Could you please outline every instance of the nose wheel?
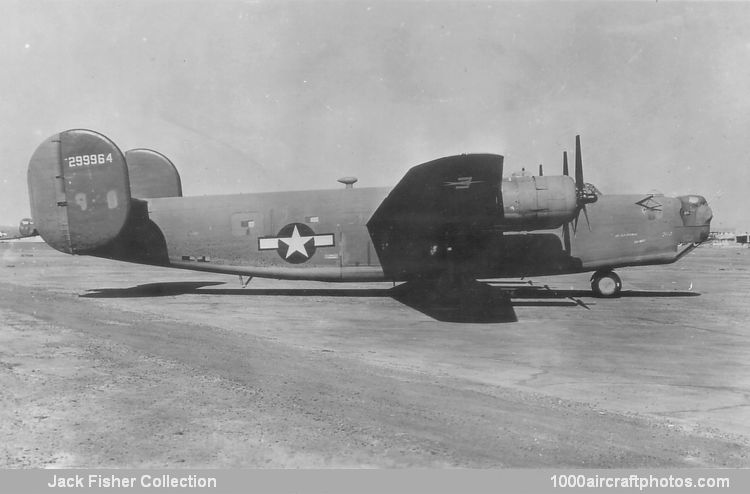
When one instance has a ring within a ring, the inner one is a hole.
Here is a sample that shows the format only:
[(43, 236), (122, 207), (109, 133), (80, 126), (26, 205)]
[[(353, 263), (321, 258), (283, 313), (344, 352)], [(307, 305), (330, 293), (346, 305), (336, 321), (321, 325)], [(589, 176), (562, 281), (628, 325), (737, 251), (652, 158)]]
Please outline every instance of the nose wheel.
[(617, 297), (620, 295), (622, 284), (620, 277), (615, 273), (611, 271), (596, 271), (591, 279), (591, 286), (595, 296), (605, 298), (612, 298)]

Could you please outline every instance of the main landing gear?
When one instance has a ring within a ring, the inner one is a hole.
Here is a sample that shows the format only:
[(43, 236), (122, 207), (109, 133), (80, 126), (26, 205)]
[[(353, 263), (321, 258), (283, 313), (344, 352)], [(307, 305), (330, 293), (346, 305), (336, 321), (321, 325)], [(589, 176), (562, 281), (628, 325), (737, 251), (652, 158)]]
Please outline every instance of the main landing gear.
[(605, 298), (612, 298), (619, 297), (621, 291), (622, 285), (620, 277), (612, 271), (596, 271), (591, 278), (591, 286), (595, 296)]

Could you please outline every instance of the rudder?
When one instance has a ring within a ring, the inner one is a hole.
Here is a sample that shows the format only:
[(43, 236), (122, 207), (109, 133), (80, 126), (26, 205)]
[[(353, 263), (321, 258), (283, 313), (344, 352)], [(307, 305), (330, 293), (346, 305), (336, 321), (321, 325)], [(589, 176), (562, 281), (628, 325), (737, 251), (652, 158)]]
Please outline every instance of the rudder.
[(141, 198), (182, 197), (181, 179), (175, 166), (166, 156), (153, 150), (140, 148), (126, 151), (125, 155), (128, 169), (132, 198)]
[(60, 251), (73, 254), (83, 253), (104, 246), (118, 236), (127, 220), (131, 205), (131, 197), (127, 165), (124, 155), (113, 142), (103, 135), (89, 130), (73, 129), (51, 136), (38, 147), (30, 159), (28, 171), (28, 183), (32, 215), (40, 236), (51, 246)]

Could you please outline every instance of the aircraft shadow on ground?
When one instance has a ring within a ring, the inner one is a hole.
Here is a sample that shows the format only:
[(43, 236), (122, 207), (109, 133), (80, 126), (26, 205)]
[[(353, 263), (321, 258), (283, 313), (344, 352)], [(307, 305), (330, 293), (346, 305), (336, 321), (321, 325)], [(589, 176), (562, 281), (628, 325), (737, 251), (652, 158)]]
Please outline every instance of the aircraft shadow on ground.
[[(491, 283), (490, 286), (497, 287), (509, 292), (512, 298), (536, 298), (540, 299), (549, 298), (561, 298), (594, 297), (593, 291), (589, 290), (557, 289), (551, 288), (547, 285), (531, 285), (525, 286), (498, 284)], [(691, 291), (666, 291), (644, 290), (624, 290), (620, 293), (620, 297), (627, 298), (656, 298), (689, 297), (700, 296), (700, 293)]]
[[(446, 293), (435, 290), (433, 285), (414, 283), (405, 283), (392, 288), (355, 289), (343, 288), (297, 288), (293, 289), (217, 288), (206, 288), (225, 284), (217, 281), (197, 281), (193, 282), (169, 282), (144, 284), (126, 288), (108, 288), (94, 289), (79, 296), (83, 298), (128, 298), (173, 296), (191, 294), (217, 295), (317, 297), (359, 297), (364, 298), (389, 297), (439, 321), (471, 323), (501, 323), (518, 321), (513, 307), (575, 307), (590, 308), (579, 297), (593, 297), (590, 290), (564, 290), (552, 289), (545, 285), (493, 284), (474, 282), (462, 286), (460, 290), (453, 290)], [(700, 296), (697, 292), (674, 291), (649, 291), (627, 290), (621, 293), (621, 297), (679, 297)]]

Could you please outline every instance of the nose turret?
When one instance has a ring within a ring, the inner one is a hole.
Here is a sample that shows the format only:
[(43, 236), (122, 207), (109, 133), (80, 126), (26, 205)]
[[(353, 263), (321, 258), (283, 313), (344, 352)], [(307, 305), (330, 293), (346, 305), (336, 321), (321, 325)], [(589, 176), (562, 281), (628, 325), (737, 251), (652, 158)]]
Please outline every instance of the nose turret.
[(710, 232), (710, 222), (713, 216), (712, 211), (704, 197), (697, 195), (679, 196), (678, 198), (681, 202), (681, 207), (680, 214), (685, 231), (686, 241), (697, 243), (707, 240)]

